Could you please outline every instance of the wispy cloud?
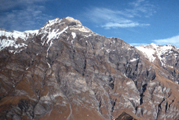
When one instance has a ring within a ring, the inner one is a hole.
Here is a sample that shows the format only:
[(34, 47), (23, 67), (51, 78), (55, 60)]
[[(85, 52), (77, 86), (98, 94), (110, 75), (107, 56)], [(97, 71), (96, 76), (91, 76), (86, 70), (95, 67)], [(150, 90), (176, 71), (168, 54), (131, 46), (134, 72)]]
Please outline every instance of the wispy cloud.
[(153, 40), (154, 43), (160, 45), (164, 45), (171, 44), (176, 46), (179, 47), (179, 35), (175, 36), (169, 38), (161, 39)]
[(4, 3), (0, 4), (0, 11), (4, 11), (3, 12), (1, 12), (0, 20), (1, 18), (0, 27), (1, 28), (9, 30), (17, 30), (22, 31), (32, 29), (32, 30), (35, 29), (42, 27), (42, 26), (45, 22), (51, 18), (52, 17), (48, 15), (43, 12), (46, 9), (45, 6), (41, 5), (37, 5), (36, 3), (47, 1), (47, 0), (10, 0), (3, 0), (3, 2)]
[(15, 8), (15, 7), (26, 6), (30, 6), (28, 5), (40, 2), (44, 2), (48, 0), (0, 0), (1, 4), (0, 5), (0, 11), (3, 11)]
[[(174, 36), (169, 38), (160, 39), (152, 40), (152, 43), (154, 43), (158, 45), (173, 45), (179, 47), (179, 35)], [(147, 45), (151, 43), (130, 43), (130, 45), (134, 46)]]
[(122, 27), (122, 28), (131, 27), (137, 27), (148, 26), (151, 24), (147, 23), (143, 23), (136, 21), (138, 20), (133, 20), (137, 17), (148, 17), (150, 16), (155, 12), (151, 9), (153, 9), (153, 5), (151, 5), (145, 0), (136, 0), (135, 2), (129, 3), (130, 9), (118, 10), (114, 10), (106, 8), (100, 7), (94, 7), (89, 9), (85, 12), (86, 16), (87, 17), (93, 22), (99, 24), (101, 28), (102, 27), (106, 29)]
[(129, 3), (132, 7), (132, 9), (129, 9), (125, 10), (130, 12), (128, 13), (132, 13), (133, 16), (145, 17), (149, 17), (153, 15), (156, 11), (155, 10), (155, 6), (149, 3), (149, 1), (145, 0), (136, 0), (136, 1)]
[(121, 23), (114, 23), (116, 22), (112, 23), (112, 22), (107, 23), (103, 26), (101, 26), (107, 29), (120, 27), (123, 28), (131, 27), (142, 26), (148, 26), (151, 24), (140, 24), (136, 22), (130, 21), (131, 22)]

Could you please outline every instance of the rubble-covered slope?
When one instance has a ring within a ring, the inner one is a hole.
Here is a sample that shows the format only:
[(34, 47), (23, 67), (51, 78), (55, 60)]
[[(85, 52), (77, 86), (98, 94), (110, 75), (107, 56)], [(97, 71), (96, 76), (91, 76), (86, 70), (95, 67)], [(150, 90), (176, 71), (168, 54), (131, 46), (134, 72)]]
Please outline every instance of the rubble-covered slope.
[[(40, 30), (25, 32), (9, 32), (4, 30), (0, 30), (1, 37), (0, 40), (1, 49), (0, 54), (0, 119), (10, 119), (17, 120), (24, 119), (47, 120), (51, 119), (58, 120), (111, 120), (120, 118), (120, 115), (124, 113), (136, 119), (154, 120), (155, 119), (161, 120), (166, 119), (179, 119), (179, 96), (179, 85), (174, 81), (177, 81), (178, 70), (176, 66), (171, 70), (160, 63), (160, 58), (154, 62), (148, 60), (145, 54), (138, 49), (126, 43), (122, 40), (117, 38), (108, 38), (98, 35), (82, 25), (79, 21), (69, 17), (62, 19), (57, 18), (46, 23)], [(175, 69), (175, 75), (173, 73)], [(177, 57), (175, 59), (177, 62)]]

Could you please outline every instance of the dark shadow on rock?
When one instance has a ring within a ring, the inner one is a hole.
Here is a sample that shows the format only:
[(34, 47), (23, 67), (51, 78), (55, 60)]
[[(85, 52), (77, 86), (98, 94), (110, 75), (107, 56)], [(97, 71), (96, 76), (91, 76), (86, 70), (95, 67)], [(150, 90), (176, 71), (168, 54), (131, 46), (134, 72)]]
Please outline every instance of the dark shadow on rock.
[(123, 112), (119, 117), (114, 120), (138, 120), (134, 118), (130, 115), (125, 112)]

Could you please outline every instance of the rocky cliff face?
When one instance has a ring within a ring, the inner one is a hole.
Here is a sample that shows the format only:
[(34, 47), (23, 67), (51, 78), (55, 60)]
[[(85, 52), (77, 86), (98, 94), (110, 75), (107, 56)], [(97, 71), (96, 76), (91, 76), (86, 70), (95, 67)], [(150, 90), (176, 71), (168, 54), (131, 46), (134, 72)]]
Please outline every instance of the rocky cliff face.
[(69, 17), (62, 19), (57, 18), (46, 23), (40, 30), (20, 32), (15, 31), (11, 32), (0, 30), (0, 106), (0, 119), (6, 119), (19, 120), (23, 119), (46, 120), (52, 119), (57, 120), (108, 120), (119, 119), (125, 112), (125, 116), (135, 119), (143, 119), (148, 120), (179, 119), (179, 84), (178, 86), (179, 68), (178, 59), (179, 49), (173, 46), (160, 46), (152, 44), (148, 46), (141, 46), (137, 48), (131, 46), (120, 39), (116, 38), (108, 38), (98, 35), (82, 25), (79, 21)]

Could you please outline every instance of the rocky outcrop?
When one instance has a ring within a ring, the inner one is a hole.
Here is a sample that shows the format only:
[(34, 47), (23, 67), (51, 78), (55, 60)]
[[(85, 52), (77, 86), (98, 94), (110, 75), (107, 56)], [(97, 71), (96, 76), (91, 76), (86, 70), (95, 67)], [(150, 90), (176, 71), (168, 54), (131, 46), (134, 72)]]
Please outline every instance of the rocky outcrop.
[(124, 112), (115, 120), (137, 120), (135, 119), (131, 116), (128, 114)]
[[(179, 53), (176, 52), (169, 57), (165, 63), (171, 64), (175, 66), (172, 70), (167, 67), (162, 66), (161, 59), (156, 57), (155, 61), (150, 61), (144, 53), (120, 39), (116, 38), (108, 38), (98, 35), (82, 25), (79, 21), (69, 17), (66, 18), (62, 19), (57, 18), (48, 22), (39, 31), (32, 31), (26, 36), (26, 32), (22, 33), (24, 37), (19, 36), (19, 34), (14, 34), (10, 32), (2, 30), (1, 34), (0, 69), (0, 119), (30, 119), (79, 120), (110, 120), (117, 119), (124, 112), (136, 119), (146, 119), (151, 120), (156, 119), (160, 120), (167, 119), (178, 119), (179, 117), (178, 97), (179, 87), (176, 81), (178, 81), (178, 69), (176, 63), (170, 63), (178, 59), (171, 56)], [(163, 55), (162, 60), (166, 57)]]

